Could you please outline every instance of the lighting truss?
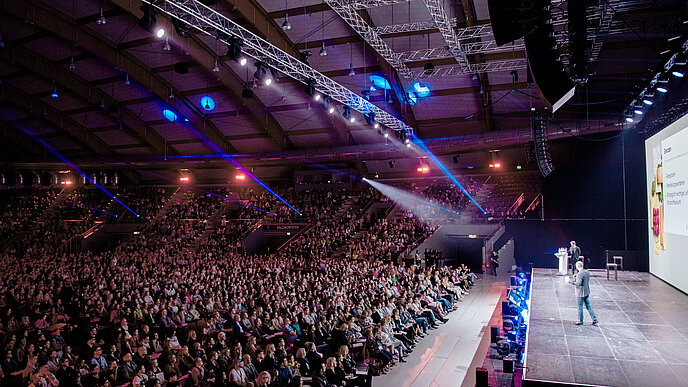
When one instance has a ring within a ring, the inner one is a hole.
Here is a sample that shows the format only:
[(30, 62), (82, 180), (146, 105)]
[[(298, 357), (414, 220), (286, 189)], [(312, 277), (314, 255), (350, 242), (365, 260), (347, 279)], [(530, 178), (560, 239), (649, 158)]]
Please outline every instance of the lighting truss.
[(471, 65), (466, 57), (466, 53), (462, 47), (454, 28), (441, 0), (423, 0), (433, 20), (447, 44), (449, 50), (462, 68), (469, 70), (471, 70)]
[[(432, 30), (436, 30), (437, 28), (434, 21), (425, 21), (421, 22), (416, 22), (397, 24), (393, 25), (381, 26), (373, 28), (379, 35), (392, 34), (414, 32), (418, 32)], [(456, 24), (456, 18), (451, 19), (452, 24)]]
[(395, 4), (410, 1), (408, 0), (350, 0), (346, 2), (353, 8), (358, 10), (377, 7), (382, 6), (393, 5)]
[(612, 3), (616, 5), (619, 1), (610, 0), (610, 4), (606, 1), (599, 1), (599, 12), (601, 12), (601, 16), (595, 34), (592, 38), (591, 46), (589, 57), (589, 62), (593, 62), (596, 61), (600, 53), (605, 36), (609, 33), (615, 13), (612, 9)]
[(413, 131), (408, 125), (309, 66), (246, 29), (222, 14), (203, 4), (198, 0), (142, 0), (147, 4), (151, 4), (157, 11), (170, 17), (179, 20), (203, 34), (213, 37), (226, 44), (231, 36), (243, 40), (243, 54), (266, 63), (290, 77), (305, 84), (312, 80), (316, 81), (316, 89), (326, 96), (364, 114), (375, 113), (376, 121), (390, 129), (409, 132)]
[(359, 14), (349, 1), (345, 0), (324, 0), (332, 9), (384, 59), (403, 77), (408, 80), (413, 80), (413, 72), (405, 65), (403, 61), (399, 60), (396, 54), (378, 34)]
[(440, 67), (428, 72), (422, 70), (416, 74), (416, 78), (432, 78), (453, 76), (477, 73), (484, 73), (500, 71), (506, 71), (524, 69), (527, 67), (525, 58), (519, 58), (515, 59), (511, 59), (490, 61), (482, 63), (473, 64), (469, 70), (460, 66), (454, 66)]
[[(487, 54), (489, 53), (506, 52), (518, 50), (523, 50), (525, 46), (522, 40), (515, 41), (513, 45), (498, 46), (494, 40), (466, 43), (463, 47), (468, 55), (483, 53)], [(453, 53), (446, 47), (434, 48), (403, 52), (398, 54), (400, 59), (405, 62), (431, 60), (453, 57)]]

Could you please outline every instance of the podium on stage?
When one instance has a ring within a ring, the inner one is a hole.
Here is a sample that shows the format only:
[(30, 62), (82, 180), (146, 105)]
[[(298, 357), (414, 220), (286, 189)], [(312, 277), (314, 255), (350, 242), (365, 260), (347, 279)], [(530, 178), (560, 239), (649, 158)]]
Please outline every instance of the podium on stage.
[(559, 253), (553, 254), (558, 258), (559, 262), (558, 271), (557, 275), (567, 275), (568, 271), (568, 253), (566, 249), (564, 248), (560, 248), (558, 252)]

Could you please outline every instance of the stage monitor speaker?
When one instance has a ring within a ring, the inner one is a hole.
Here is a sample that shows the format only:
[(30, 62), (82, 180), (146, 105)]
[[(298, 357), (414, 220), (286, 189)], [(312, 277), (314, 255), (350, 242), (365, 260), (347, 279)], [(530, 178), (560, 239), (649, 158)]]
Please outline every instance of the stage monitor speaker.
[(543, 3), (542, 0), (536, 2), (523, 0), (488, 0), (488, 6), (493, 34), (497, 45), (501, 46), (521, 38), (532, 32), (535, 28), (535, 9), (537, 9), (536, 3)]
[(498, 340), (500, 336), (500, 327), (498, 326), (491, 326), (491, 343), (496, 343)]
[(477, 367), (476, 370), (476, 387), (489, 387), (488, 382), (488, 371), (486, 368), (482, 367)]
[(513, 373), (514, 371), (514, 360), (508, 357), (503, 359), (503, 372), (506, 373)]

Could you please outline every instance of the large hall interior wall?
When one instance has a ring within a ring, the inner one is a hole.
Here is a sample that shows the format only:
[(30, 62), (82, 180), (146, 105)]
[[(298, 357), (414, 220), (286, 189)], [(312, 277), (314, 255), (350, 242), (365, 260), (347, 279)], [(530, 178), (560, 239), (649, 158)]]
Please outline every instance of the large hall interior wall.
[[(555, 171), (544, 179), (542, 191), (543, 197), (544, 219), (507, 220), (507, 231), (513, 235), (515, 242), (515, 258), (519, 265), (528, 266), (531, 261), (535, 267), (556, 267), (556, 259), (553, 255), (559, 247), (567, 247), (570, 240), (575, 240), (582, 249), (588, 265), (593, 268), (605, 268), (605, 250), (629, 250), (624, 269), (647, 271), (647, 239), (638, 236), (644, 236), (646, 223), (644, 178), (645, 174), (644, 155), (644, 136), (632, 129), (615, 136), (603, 135), (596, 138), (589, 137), (585, 140), (574, 138), (552, 144), (551, 149)], [(624, 166), (625, 164), (626, 226), (624, 231)], [(569, 149), (566, 155), (562, 152), (565, 146)]]

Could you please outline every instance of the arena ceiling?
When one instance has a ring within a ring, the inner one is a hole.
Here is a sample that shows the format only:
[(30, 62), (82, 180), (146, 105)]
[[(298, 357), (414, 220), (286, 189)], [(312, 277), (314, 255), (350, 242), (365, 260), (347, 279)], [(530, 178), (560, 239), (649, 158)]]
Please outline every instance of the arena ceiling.
[[(244, 68), (227, 56), (227, 47), (211, 37), (189, 31), (187, 38), (176, 33), (168, 16), (158, 13), (156, 21), (168, 31), (161, 40), (138, 24), (143, 14), (140, 0), (7, 0), (0, 2), (0, 113), (2, 138), (0, 162), (6, 167), (22, 162), (38, 163), (55, 160), (50, 147), (76, 163), (144, 166), (171, 163), (198, 155), (232, 154), (247, 164), (302, 162), (309, 159), (335, 161), (417, 157), (418, 153), (393, 146), (357, 112), (354, 124), (342, 118), (342, 104), (331, 114), (304, 92), (304, 84), (282, 74), (270, 87), (255, 81), (253, 59)], [(310, 66), (358, 95), (371, 87), (370, 75), (383, 76), (392, 89), (370, 91), (370, 102), (405, 122), (440, 155), (518, 146), (530, 140), (530, 108), (543, 106), (535, 86), (527, 82), (523, 41), (497, 48), (490, 30), (487, 0), (232, 0), (219, 0), (211, 7), (296, 58), (304, 51), (311, 51)], [(591, 78), (554, 117), (556, 125), (550, 125), (550, 140), (578, 134), (618, 130), (619, 115), (675, 47), (674, 37), (686, 31), (686, 6), (684, 1), (590, 1), (587, 9), (591, 66)], [(552, 12), (559, 49), (566, 64), (568, 52), (567, 2), (554, 0)], [(485, 64), (486, 72), (469, 72), (449, 49), (442, 21), (449, 23), (470, 66)], [(429, 86), (430, 94), (412, 103), (407, 94), (416, 79)], [(210, 95), (216, 105), (210, 112), (200, 98)], [(179, 117), (172, 123), (162, 113), (167, 108)], [(287, 16), (291, 29), (283, 29)], [(439, 20), (437, 6), (445, 12)], [(426, 71), (429, 62), (435, 70)]]

